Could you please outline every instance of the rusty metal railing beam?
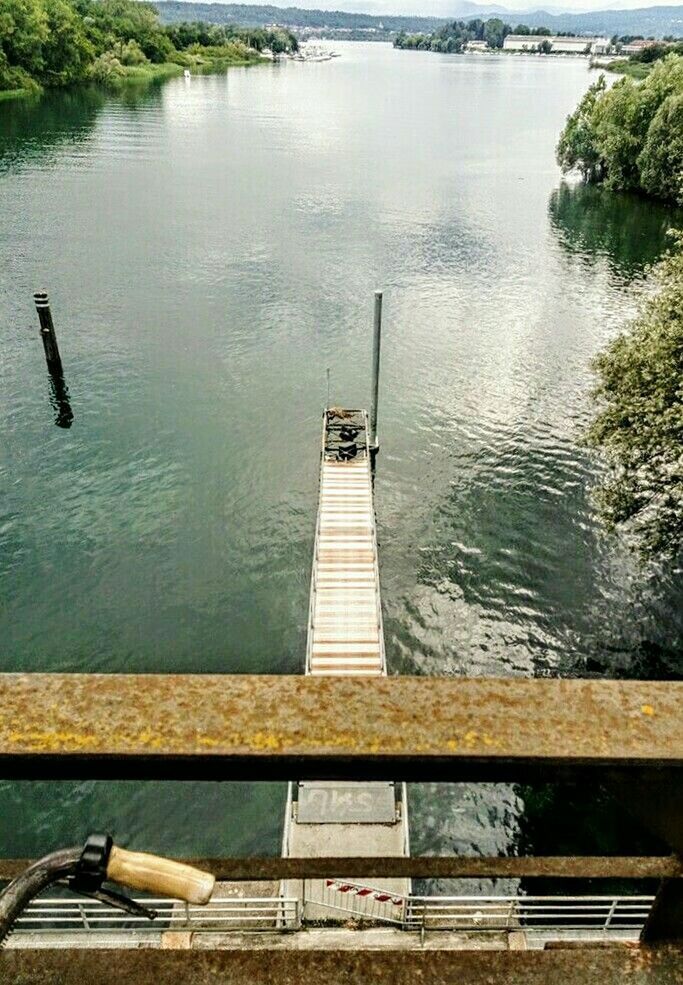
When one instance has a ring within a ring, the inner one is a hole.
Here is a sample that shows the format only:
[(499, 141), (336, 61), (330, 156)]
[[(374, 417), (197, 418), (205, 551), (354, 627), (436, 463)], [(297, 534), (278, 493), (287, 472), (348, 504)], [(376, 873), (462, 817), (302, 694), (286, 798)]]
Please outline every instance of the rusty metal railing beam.
[(509, 781), (585, 778), (586, 772), (654, 770), (671, 772), (666, 782), (681, 783), (683, 763), (683, 683), (567, 680), (436, 678), (323, 678), (288, 676), (0, 674), (0, 776), (22, 778), (288, 779), (316, 778)]
[(82, 985), (96, 982), (100, 985), (178, 985), (182, 981), (198, 985), (236, 985), (272, 982), (290, 985), (301, 982), (323, 981), (328, 985), (365, 985), (369, 982), (390, 982), (394, 985), (415, 985), (416, 981), (447, 985), (461, 981), (473, 985), (545, 985), (556, 982), (570, 985), (680, 985), (683, 950), (679, 947), (636, 948), (591, 946), (546, 950), (461, 950), (386, 948), (363, 950), (359, 939), (355, 950), (258, 948), (223, 950), (89, 950), (21, 949), (0, 951), (0, 980), (15, 985)]
[[(291, 879), (311, 879), (331, 877), (347, 877), (352, 872), (357, 879), (404, 878), (445, 879), (518, 878), (585, 879), (670, 879), (683, 880), (683, 861), (676, 856), (646, 857), (611, 856), (607, 857), (507, 857), (420, 856), (414, 857), (326, 857), (320, 858), (270, 857), (222, 858), (185, 858), (181, 861), (210, 872), (220, 881), (271, 881)], [(36, 860), (26, 859), (0, 859), (0, 881), (12, 879)]]

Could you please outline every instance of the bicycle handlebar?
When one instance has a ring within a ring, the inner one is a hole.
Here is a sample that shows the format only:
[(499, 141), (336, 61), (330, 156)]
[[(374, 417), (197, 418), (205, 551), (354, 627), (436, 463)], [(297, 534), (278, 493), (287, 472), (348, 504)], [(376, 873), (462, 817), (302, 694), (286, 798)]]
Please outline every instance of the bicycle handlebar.
[(153, 918), (155, 912), (133, 901), (104, 890), (101, 884), (104, 879), (138, 890), (179, 899), (192, 904), (203, 905), (209, 902), (215, 883), (215, 877), (211, 874), (182, 863), (144, 853), (131, 852), (113, 845), (109, 835), (91, 835), (85, 846), (59, 850), (36, 861), (6, 887), (0, 894), (0, 949), (21, 913), (34, 897), (49, 886), (66, 879), (72, 890), (101, 899), (133, 912), (141, 912)]
[(107, 879), (133, 889), (183, 900), (192, 904), (204, 905), (209, 901), (215, 884), (215, 877), (211, 874), (182, 863), (146, 853), (132, 852), (112, 845), (107, 868)]

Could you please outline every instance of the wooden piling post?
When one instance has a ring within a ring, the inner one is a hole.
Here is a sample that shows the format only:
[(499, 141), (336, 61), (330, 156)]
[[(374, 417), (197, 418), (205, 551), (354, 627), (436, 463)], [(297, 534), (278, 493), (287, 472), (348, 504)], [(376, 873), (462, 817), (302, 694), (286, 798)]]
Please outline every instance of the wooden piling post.
[(377, 432), (378, 397), (380, 362), (380, 353), (383, 291), (375, 290), (372, 371), (372, 396), (370, 414), (370, 450), (373, 460), (379, 449), (379, 444)]
[(33, 296), (40, 323), (40, 333), (44, 347), (47, 365), (51, 373), (57, 372), (62, 373), (62, 365), (54, 328), (47, 291), (36, 291)]

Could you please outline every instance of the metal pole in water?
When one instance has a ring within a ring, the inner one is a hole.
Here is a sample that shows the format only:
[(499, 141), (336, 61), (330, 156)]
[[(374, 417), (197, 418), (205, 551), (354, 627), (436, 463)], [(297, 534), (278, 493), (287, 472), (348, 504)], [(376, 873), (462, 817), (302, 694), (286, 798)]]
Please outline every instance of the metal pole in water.
[(70, 404), (68, 388), (64, 380), (62, 364), (55, 333), (47, 292), (43, 291), (34, 292), (34, 300), (40, 323), (40, 334), (43, 344), (51, 388), (51, 402), (56, 412), (55, 425), (66, 429), (70, 428), (74, 417)]
[(380, 354), (382, 311), (383, 292), (379, 290), (375, 292), (374, 311), (374, 318), (372, 380), (372, 397), (370, 415), (370, 451), (375, 456), (379, 449), (379, 444), (377, 432), (378, 397), (380, 362)]
[(34, 300), (40, 323), (40, 334), (43, 342), (48, 369), (52, 372), (56, 370), (61, 373), (62, 369), (61, 360), (56, 338), (47, 292), (43, 291), (34, 292)]

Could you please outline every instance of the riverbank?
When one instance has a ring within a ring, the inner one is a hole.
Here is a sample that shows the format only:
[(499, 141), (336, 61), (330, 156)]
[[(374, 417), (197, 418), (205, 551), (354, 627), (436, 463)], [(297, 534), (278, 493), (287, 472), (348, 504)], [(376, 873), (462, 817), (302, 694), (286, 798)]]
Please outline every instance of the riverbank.
[(590, 67), (596, 69), (622, 75), (627, 76), (636, 80), (641, 80), (647, 77), (651, 71), (654, 63), (634, 62), (627, 58), (618, 58), (616, 59), (602, 61), (596, 60), (591, 62)]
[(61, 0), (65, 8), (60, 15), (49, 0), (31, 0), (41, 18), (42, 31), (36, 33), (22, 13), (21, 0), (6, 0), (8, 27), (0, 41), (0, 91), (4, 99), (21, 97), (49, 89), (71, 87), (85, 82), (117, 89), (124, 85), (160, 81), (189, 69), (194, 72), (220, 71), (227, 67), (255, 64), (277, 55), (298, 52), (298, 42), (290, 32), (277, 27), (249, 29), (200, 23), (161, 24), (157, 12), (149, 5), (129, 0)]
[[(197, 53), (190, 55), (183, 59), (183, 63), (175, 62), (152, 63), (129, 66), (117, 66), (118, 71), (104, 72), (97, 76), (80, 80), (68, 88), (84, 84), (96, 84), (112, 90), (119, 90), (128, 86), (155, 84), (180, 75), (187, 70), (194, 74), (210, 74), (224, 71), (231, 67), (244, 67), (270, 63), (270, 59), (255, 51), (243, 57), (235, 57), (228, 55), (210, 57)], [(41, 96), (45, 91), (63, 87), (36, 86), (34, 87), (0, 91), (0, 102)]]

